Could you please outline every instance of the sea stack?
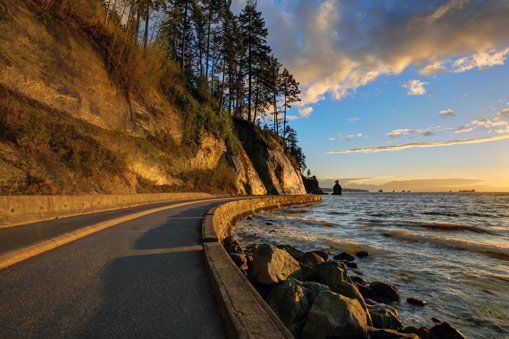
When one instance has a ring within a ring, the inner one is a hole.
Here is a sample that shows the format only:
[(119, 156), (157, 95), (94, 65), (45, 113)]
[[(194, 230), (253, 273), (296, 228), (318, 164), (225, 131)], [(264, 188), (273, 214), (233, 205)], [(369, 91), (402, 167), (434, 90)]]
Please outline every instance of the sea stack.
[(333, 191), (332, 195), (342, 195), (342, 189), (341, 184), (340, 186), (338, 179), (337, 181), (336, 179), (335, 184), (333, 187)]

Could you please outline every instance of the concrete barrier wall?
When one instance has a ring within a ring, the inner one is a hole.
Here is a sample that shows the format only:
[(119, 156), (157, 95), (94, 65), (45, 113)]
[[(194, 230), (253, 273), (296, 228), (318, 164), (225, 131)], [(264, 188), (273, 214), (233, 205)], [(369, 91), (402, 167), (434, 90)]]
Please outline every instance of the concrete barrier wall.
[(304, 205), (321, 202), (321, 196), (311, 195), (296, 195), (292, 196), (270, 196), (244, 199), (228, 202), (210, 210), (203, 221), (202, 229), (203, 245), (205, 260), (209, 273), (210, 280), (222, 314), (228, 338), (270, 338), (293, 339), (292, 334), (275, 314), (232, 260), (222, 245), (221, 240), (232, 233), (236, 221), (241, 217), (260, 211), (292, 205)]
[(65, 217), (81, 214), (90, 213), (134, 206), (144, 204), (158, 202), (187, 200), (194, 199), (209, 198), (213, 196), (205, 193), (155, 193), (153, 194), (133, 194), (111, 195), (106, 194), (90, 195), (19, 196), (0, 196), (0, 228), (12, 226), (25, 223)]

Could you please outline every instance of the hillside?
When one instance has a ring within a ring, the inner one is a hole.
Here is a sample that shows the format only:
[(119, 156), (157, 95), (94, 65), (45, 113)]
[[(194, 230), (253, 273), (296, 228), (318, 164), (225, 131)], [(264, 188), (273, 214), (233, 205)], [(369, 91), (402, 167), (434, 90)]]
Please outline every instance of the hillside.
[[(164, 83), (152, 80), (151, 72), (162, 72), (148, 68), (138, 75), (133, 71), (141, 71), (134, 66), (123, 69), (118, 67), (123, 62), (113, 58), (107, 48), (109, 40), (123, 37), (113, 29), (103, 31), (64, 8), (44, 6), (45, 1), (20, 0), (3, 0), (0, 4), (0, 150), (0, 194), (43, 194), (122, 193), (196, 190), (242, 194), (260, 194), (305, 193), (298, 169), (281, 140), (251, 124), (242, 124), (242, 134), (267, 135), (254, 146), (245, 140), (240, 141), (232, 117), (224, 111), (213, 109), (195, 99), (195, 95), (180, 84), (178, 72), (164, 69)], [(156, 50), (149, 57), (157, 56)], [(150, 67), (150, 60), (143, 60)]]

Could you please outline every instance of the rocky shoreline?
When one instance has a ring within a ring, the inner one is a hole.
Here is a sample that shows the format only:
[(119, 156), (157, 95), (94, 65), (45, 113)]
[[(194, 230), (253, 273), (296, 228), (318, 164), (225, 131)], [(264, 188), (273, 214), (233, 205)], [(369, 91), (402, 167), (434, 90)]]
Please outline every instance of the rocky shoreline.
[[(370, 254), (365, 251), (353, 253), (334, 253), (324, 250), (303, 252), (289, 245), (274, 245), (263, 243), (253, 244), (243, 248), (239, 241), (230, 236), (223, 240), (223, 245), (232, 259), (280, 319), (296, 338), (410, 338), (435, 339), (464, 338), (463, 334), (449, 324), (432, 317), (433, 326), (427, 327), (404, 326), (398, 314), (397, 307), (403, 297), (395, 285), (386, 282), (376, 281), (369, 282), (361, 277), (362, 273), (358, 267)], [(423, 307), (427, 305), (425, 301), (410, 295), (405, 302)]]

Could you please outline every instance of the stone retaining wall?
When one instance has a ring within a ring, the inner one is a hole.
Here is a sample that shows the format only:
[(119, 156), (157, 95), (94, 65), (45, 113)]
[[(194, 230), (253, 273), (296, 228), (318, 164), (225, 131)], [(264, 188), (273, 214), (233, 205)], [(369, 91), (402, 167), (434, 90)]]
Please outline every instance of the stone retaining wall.
[(87, 195), (17, 196), (0, 196), (0, 228), (12, 226), (25, 223), (65, 217), (114, 209), (131, 207), (137, 205), (157, 202), (174, 201), (208, 198), (213, 196), (205, 193), (155, 193), (153, 194), (129, 194), (115, 195), (109, 194)]
[(292, 196), (271, 196), (243, 199), (225, 203), (210, 210), (203, 221), (202, 232), (205, 261), (209, 272), (209, 276), (224, 319), (227, 333), (229, 338), (294, 338), (290, 332), (274, 313), (254, 288), (243, 273), (239, 270), (222, 245), (221, 240), (232, 233), (235, 222), (241, 217), (263, 210), (278, 208), (291, 205), (304, 205), (321, 202), (321, 196), (313, 195), (294, 195)]

